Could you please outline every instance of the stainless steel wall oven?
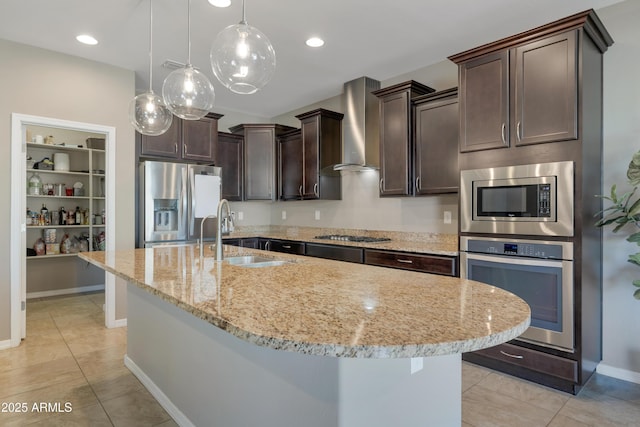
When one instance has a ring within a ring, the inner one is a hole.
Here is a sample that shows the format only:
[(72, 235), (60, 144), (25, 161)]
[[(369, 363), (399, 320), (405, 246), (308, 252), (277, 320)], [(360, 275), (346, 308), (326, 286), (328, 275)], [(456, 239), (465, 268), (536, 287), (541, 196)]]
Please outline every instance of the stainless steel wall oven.
[(460, 240), (460, 263), (461, 277), (486, 283), (509, 291), (519, 296), (528, 303), (531, 309), (531, 326), (517, 339), (548, 347), (554, 348), (567, 352), (574, 352), (574, 308), (573, 244), (569, 242), (558, 242), (552, 241), (474, 237), (462, 236)]

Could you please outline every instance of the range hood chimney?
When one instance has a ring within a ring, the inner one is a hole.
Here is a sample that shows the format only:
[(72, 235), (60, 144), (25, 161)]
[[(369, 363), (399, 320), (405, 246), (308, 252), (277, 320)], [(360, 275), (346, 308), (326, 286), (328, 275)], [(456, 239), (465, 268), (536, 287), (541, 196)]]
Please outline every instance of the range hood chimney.
[(361, 77), (344, 84), (343, 99), (343, 110), (344, 114), (342, 142), (343, 140), (342, 163), (333, 166), (335, 171), (359, 171), (375, 169), (379, 169), (379, 99), (371, 92), (380, 89), (380, 82), (368, 77)]

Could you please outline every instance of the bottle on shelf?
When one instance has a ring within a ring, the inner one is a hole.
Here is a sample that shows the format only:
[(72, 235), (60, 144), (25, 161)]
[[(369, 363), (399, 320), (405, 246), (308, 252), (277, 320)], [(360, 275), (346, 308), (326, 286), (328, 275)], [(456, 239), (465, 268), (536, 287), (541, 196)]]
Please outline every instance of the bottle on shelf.
[(83, 223), (82, 218), (82, 212), (79, 207), (80, 206), (77, 206), (75, 212), (75, 225), (80, 225)]
[(67, 212), (67, 225), (74, 225), (75, 223), (75, 213), (72, 209)]
[(59, 224), (63, 225), (67, 223), (67, 213), (62, 205), (59, 210)]
[(46, 204), (43, 203), (42, 206), (40, 213), (40, 225), (49, 225), (50, 223), (49, 211), (46, 207)]
[(31, 195), (42, 195), (42, 181), (38, 173), (37, 172), (33, 172), (28, 181), (28, 194)]

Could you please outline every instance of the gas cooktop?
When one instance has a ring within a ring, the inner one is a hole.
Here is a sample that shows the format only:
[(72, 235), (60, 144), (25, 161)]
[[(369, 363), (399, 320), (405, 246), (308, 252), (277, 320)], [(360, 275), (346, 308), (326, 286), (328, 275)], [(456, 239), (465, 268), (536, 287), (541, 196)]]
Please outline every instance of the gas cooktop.
[(380, 237), (357, 236), (351, 235), (323, 235), (319, 236), (315, 236), (315, 239), (330, 240), (346, 241), (353, 242), (372, 243), (390, 241), (390, 238)]

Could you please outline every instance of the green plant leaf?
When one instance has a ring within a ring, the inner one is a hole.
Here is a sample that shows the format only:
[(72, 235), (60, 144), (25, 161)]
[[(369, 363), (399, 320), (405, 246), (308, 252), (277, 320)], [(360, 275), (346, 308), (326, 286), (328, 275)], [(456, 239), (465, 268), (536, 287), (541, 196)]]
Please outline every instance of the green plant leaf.
[(639, 265), (640, 267), (640, 253), (635, 253), (637, 254), (629, 255), (628, 262), (633, 263), (631, 264)]
[(634, 280), (632, 283), (634, 286), (639, 287), (640, 287), (640, 280)]
[(623, 216), (618, 216), (620, 217), (606, 218), (605, 218), (601, 220), (596, 223), (596, 226), (601, 227), (608, 225), (615, 222), (620, 218), (627, 218)]
[(627, 237), (626, 241), (627, 240), (629, 242), (636, 242), (636, 243), (640, 242), (640, 232), (636, 232)]
[(637, 289), (634, 293), (633, 295), (635, 299), (640, 300), (640, 289)]
[(633, 156), (628, 168), (627, 175), (630, 184), (636, 186), (640, 183), (640, 150), (633, 155)]
[(617, 203), (616, 185), (615, 183), (611, 188), (610, 193), (610, 200), (614, 201), (613, 202), (613, 203)]

